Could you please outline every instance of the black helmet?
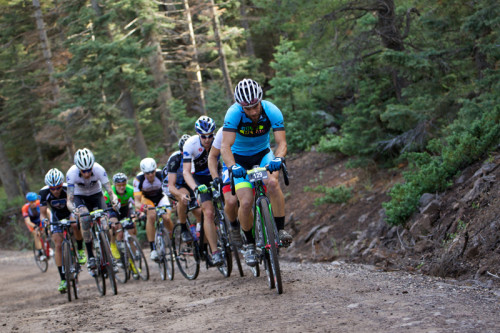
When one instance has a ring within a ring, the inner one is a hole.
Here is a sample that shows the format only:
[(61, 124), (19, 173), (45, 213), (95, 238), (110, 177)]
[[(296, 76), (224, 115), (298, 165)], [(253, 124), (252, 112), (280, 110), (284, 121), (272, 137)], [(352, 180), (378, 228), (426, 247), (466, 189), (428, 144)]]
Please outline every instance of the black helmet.
[(178, 143), (179, 150), (182, 151), (183, 151), (183, 147), (185, 143), (191, 136), (187, 134), (183, 134)]

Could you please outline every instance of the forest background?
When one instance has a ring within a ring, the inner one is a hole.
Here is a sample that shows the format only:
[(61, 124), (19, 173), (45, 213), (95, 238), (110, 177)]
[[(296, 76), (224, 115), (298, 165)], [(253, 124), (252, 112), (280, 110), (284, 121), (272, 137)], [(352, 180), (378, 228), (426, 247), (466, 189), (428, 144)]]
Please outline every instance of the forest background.
[[(207, 0), (143, 0), (62, 0), (44, 1), (0, 0), (0, 178), (3, 190), (0, 194), (0, 213), (2, 220), (23, 203), (25, 192), (43, 187), (43, 175), (54, 166), (66, 173), (76, 149), (88, 146), (110, 174), (120, 171), (132, 177), (138, 170), (139, 161), (148, 155), (162, 161), (176, 149), (178, 138), (184, 133), (193, 134), (195, 120), (202, 114), (210, 115), (220, 127), (227, 108), (233, 103), (232, 92), (236, 83), (244, 77), (254, 78), (265, 88), (265, 98), (276, 104), (284, 114), (290, 154), (313, 150), (349, 156), (352, 167), (391, 168), (403, 172), (404, 181), (390, 189), (391, 200), (383, 204), (389, 225), (402, 225), (416, 209), (421, 194), (443, 191), (459, 171), (485, 156), (500, 143), (500, 37), (500, 10), (496, 1), (423, 0), (403, 1), (381, 0), (342, 1), (338, 0), (225, 1)], [(324, 192), (326, 197), (348, 198), (349, 189), (318, 186), (310, 190)]]

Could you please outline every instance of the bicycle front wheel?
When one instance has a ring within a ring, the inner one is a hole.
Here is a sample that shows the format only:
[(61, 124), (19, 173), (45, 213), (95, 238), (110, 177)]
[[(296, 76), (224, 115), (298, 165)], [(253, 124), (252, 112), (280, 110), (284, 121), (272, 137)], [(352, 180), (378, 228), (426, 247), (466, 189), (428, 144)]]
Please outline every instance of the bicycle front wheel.
[[(48, 259), (46, 256), (45, 260), (40, 260), (39, 252), (36, 248), (34, 240), (32, 244), (32, 245), (35, 262), (37, 266), (42, 272), (46, 272), (48, 268)], [(42, 238), (42, 242), (46, 242), (43, 240)]]
[[(97, 239), (93, 239), (93, 249), (95, 257), (97, 268), (93, 270), (93, 273), (97, 288), (101, 296), (104, 296), (106, 293), (106, 285), (105, 281), (104, 272), (101, 268), (100, 264), (101, 260), (101, 244)], [(94, 236), (97, 234), (93, 234)]]
[(278, 256), (278, 241), (276, 237), (275, 230), (274, 221), (272, 218), (270, 210), (269, 202), (263, 199), (260, 203), (260, 208), (262, 216), (264, 222), (266, 239), (266, 245), (268, 257), (265, 257), (265, 261), (268, 262), (267, 268), (268, 276), (270, 280), (270, 286), (274, 284), (278, 294), (282, 294), (283, 290), (281, 275)]
[(115, 268), (115, 277), (117, 281), (123, 284), (127, 282), (129, 276), (128, 267), (128, 258), (127, 251), (123, 251), (119, 250), (120, 256), (118, 259), (113, 257), (113, 264)]
[(146, 282), (149, 278), (149, 270), (145, 255), (142, 250), (139, 242), (135, 236), (130, 235), (127, 240), (127, 247), (129, 252), (128, 256), (129, 264), (129, 273), (131, 272), (135, 280), (137, 275), (139, 277)]
[(218, 267), (219, 271), (223, 274), (224, 277), (230, 277), (232, 270), (232, 257), (231, 248), (229, 244), (229, 238), (225, 221), (217, 221), (220, 219), (216, 218), (217, 242), (217, 246), (219, 251), (221, 251), (223, 259), (223, 265)]
[(171, 240), (170, 240), (168, 231), (164, 227), (156, 236), (157, 243), (156, 248), (158, 252), (158, 256), (159, 264), (161, 279), (164, 280), (168, 279), (173, 281), (174, 275), (174, 252), (173, 252)]
[(102, 248), (103, 259), (104, 265), (104, 269), (107, 274), (113, 294), (116, 295), (117, 293), (117, 287), (114, 270), (113, 259), (111, 253), (110, 246), (108, 240), (104, 231), (99, 232), (100, 241)]
[(62, 269), (63, 269), (67, 287), (66, 294), (67, 292), (68, 301), (70, 302), (72, 301), (71, 288), (72, 277), (71, 274), (71, 253), (70, 244), (66, 241), (64, 241), (62, 245), (62, 262), (63, 266)]
[(177, 264), (178, 267), (184, 277), (189, 280), (193, 280), (196, 279), (199, 273), (200, 265), (200, 258), (198, 250), (196, 241), (184, 242), (181, 236), (181, 224), (177, 224), (173, 230), (173, 247)]

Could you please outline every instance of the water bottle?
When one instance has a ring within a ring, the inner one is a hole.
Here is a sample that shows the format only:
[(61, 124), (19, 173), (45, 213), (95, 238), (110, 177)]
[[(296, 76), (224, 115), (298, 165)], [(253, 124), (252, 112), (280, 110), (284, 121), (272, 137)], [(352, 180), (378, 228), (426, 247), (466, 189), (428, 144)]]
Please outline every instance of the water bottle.
[(190, 230), (194, 240), (198, 240), (198, 236), (196, 236), (200, 234), (199, 233), (198, 234), (196, 230), (196, 226), (195, 224), (191, 224), (190, 226)]
[(199, 239), (200, 235), (201, 228), (201, 224), (199, 221), (196, 225), (196, 239)]

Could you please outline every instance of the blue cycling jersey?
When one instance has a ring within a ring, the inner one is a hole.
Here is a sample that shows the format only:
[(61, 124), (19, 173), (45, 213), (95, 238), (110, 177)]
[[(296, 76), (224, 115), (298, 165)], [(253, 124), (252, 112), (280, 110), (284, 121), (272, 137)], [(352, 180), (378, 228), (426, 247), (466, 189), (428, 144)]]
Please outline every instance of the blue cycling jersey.
[(254, 125), (250, 119), (246, 116), (242, 107), (237, 103), (233, 104), (227, 111), (224, 121), (223, 131), (236, 132), (236, 138), (234, 143), (231, 148), (232, 153), (247, 156), (252, 156), (270, 147), (270, 128), (274, 131), (284, 130), (284, 121), (282, 113), (274, 104), (268, 101), (261, 100), (262, 112), (258, 123)]

